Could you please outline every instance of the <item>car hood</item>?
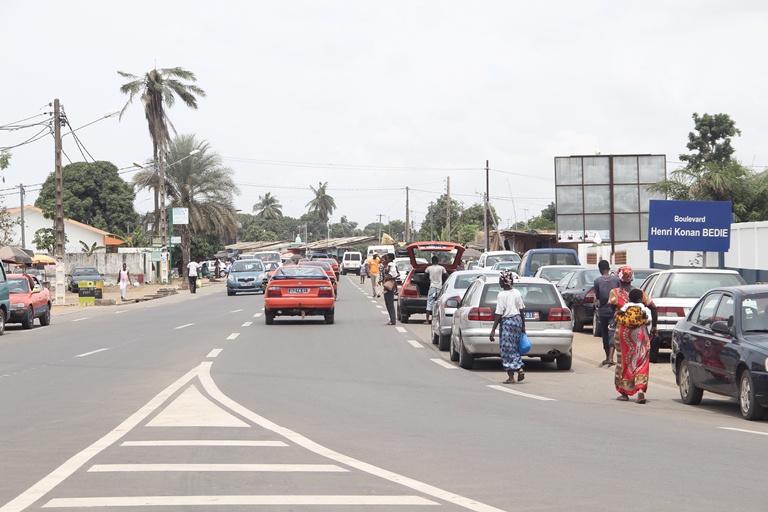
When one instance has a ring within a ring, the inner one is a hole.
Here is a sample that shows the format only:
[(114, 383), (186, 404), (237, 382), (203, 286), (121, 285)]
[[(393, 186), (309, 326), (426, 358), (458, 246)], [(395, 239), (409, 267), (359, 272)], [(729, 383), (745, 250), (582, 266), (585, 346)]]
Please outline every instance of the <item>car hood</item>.
[(461, 257), (466, 249), (460, 244), (448, 242), (430, 241), (428, 242), (419, 242), (410, 244), (407, 248), (411, 264), (414, 269), (425, 269), (432, 263), (423, 263), (417, 260), (422, 259), (430, 260), (428, 253), (447, 252), (457, 251), (451, 263), (444, 262), (440, 264), (447, 269), (452, 270), (456, 270), (461, 261)]

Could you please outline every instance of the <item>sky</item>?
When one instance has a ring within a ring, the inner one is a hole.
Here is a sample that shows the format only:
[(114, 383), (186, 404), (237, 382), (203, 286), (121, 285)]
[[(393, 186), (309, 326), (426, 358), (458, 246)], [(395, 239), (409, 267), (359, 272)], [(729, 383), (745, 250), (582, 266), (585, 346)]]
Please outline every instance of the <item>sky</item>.
[[(83, 126), (126, 104), (117, 70), (141, 75), (154, 68), (182, 67), (196, 73), (197, 83), (207, 94), (195, 111), (178, 102), (167, 112), (178, 134), (193, 133), (220, 154), (241, 190), (235, 206), (247, 214), (267, 191), (278, 198), (286, 215), (299, 217), (314, 196), (309, 187), (325, 181), (337, 204), (332, 223), (344, 216), (360, 225), (405, 218), (406, 187), (410, 188), (411, 217), (418, 230), (430, 203), (445, 192), (449, 177), (451, 196), (467, 206), (483, 201), (486, 159), (489, 163), (490, 197), (504, 227), (537, 214), (554, 200), (554, 157), (593, 154), (666, 154), (668, 173), (676, 169), (693, 125), (692, 113), (729, 113), (743, 134), (732, 142), (738, 159), (762, 172), (768, 165), (768, 139), (764, 130), (768, 112), (768, 69), (766, 65), (768, 5), (765, 1), (482, 1), (259, 1), (135, 0), (128, 3), (71, 0), (27, 2), (0, 0), (1, 34), (0, 126), (53, 110), (47, 105), (59, 98), (73, 127)], [(148, 160), (153, 152), (141, 103), (135, 100), (122, 118), (102, 119), (76, 133), (93, 158), (113, 162), (130, 181), (133, 163)], [(28, 186), (27, 203), (33, 203), (40, 185), (54, 169), (53, 137), (47, 136), (12, 150), (11, 166), (4, 172), (0, 193), (6, 207), (19, 206), (18, 184)], [(0, 130), (0, 147), (14, 146), (39, 133), (40, 127), (14, 131)], [(71, 161), (84, 160), (71, 136), (63, 138), (63, 150)], [(154, 207), (147, 193), (137, 195), (136, 210), (144, 213)]]

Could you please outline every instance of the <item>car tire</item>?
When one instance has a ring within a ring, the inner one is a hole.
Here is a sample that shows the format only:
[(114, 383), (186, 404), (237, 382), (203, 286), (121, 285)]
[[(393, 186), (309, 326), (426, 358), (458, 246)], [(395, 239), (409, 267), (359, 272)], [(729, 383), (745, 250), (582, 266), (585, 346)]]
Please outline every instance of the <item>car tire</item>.
[(449, 348), (450, 342), (450, 337), (442, 334), (438, 331), (438, 342), (437, 344), (439, 352), (440, 351), (446, 352)]
[(272, 325), (274, 321), (275, 317), (275, 315), (269, 311), (265, 310), (264, 317), (265, 315), (265, 324), (268, 325)]
[(32, 329), (34, 325), (34, 311), (32, 307), (30, 305), (30, 307), (27, 311), (25, 318), (21, 322), (24, 329)]
[(762, 419), (765, 415), (765, 409), (757, 402), (753, 378), (749, 370), (745, 370), (740, 374), (739, 384), (739, 404), (742, 417), (747, 420), (753, 421)]
[(451, 361), (456, 362), (459, 360), (459, 354), (456, 350), (455, 345), (455, 337), (451, 334), (449, 346), (450, 344), (449, 351), (449, 357)]
[(47, 310), (44, 315), (40, 317), (40, 322), (41, 326), (46, 326), (50, 325), (51, 319), (51, 305), (52, 304), (48, 303), (47, 308)]
[(472, 369), (474, 364), (474, 356), (467, 351), (459, 334), (459, 345), (460, 343), (459, 352), (459, 367), (466, 369)]
[(6, 315), (4, 310), (0, 309), (0, 336), (4, 335), (5, 334), (6, 324)]
[(595, 313), (593, 316), (593, 327), (592, 332), (594, 337), (602, 337), (602, 330), (598, 315)]
[(434, 345), (438, 345), (439, 341), (439, 334), (433, 331), (431, 332), (432, 344)]
[(410, 315), (404, 314), (401, 311), (400, 307), (398, 305), (397, 312), (397, 316), (400, 322), (404, 324), (408, 324)]
[(572, 332), (582, 332), (584, 326), (583, 322), (579, 320), (576, 311), (571, 307), (568, 308), (571, 309), (571, 322)]
[(701, 402), (703, 394), (703, 390), (694, 384), (691, 375), (687, 360), (683, 360), (678, 371), (677, 379), (681, 398), (684, 403), (688, 405), (697, 405)]
[(556, 365), (558, 370), (565, 371), (571, 370), (572, 366), (572, 351), (567, 354), (563, 354), (556, 357)]
[(227, 289), (227, 294), (228, 296), (232, 296), (236, 294), (237, 293), (231, 290)]
[(649, 359), (650, 363), (658, 363), (659, 359), (659, 354), (661, 339), (659, 336), (654, 336), (651, 340), (650, 344)]

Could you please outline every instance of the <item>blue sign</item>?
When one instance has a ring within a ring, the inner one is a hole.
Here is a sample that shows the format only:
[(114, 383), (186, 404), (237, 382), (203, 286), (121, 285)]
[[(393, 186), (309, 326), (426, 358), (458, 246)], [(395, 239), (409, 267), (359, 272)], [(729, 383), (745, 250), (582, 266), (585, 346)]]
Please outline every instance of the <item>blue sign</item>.
[(728, 252), (730, 248), (730, 227), (732, 220), (732, 203), (716, 201), (676, 201), (650, 200), (648, 250), (717, 252)]

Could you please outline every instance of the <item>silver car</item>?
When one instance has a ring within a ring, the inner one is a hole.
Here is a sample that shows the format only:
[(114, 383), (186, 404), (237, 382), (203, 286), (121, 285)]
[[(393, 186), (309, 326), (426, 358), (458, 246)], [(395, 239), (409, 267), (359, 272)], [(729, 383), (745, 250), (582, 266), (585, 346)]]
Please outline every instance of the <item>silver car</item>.
[[(571, 314), (554, 285), (547, 280), (530, 277), (523, 277), (514, 282), (514, 288), (520, 292), (525, 306), (523, 313), (525, 317), (526, 332), (533, 346), (526, 357), (540, 357), (543, 362), (556, 361), (558, 370), (570, 370), (572, 366), (573, 333), (571, 329)], [(476, 357), (500, 357), (499, 336), (494, 341), (490, 341), (489, 335), (493, 326), (497, 297), (502, 290), (497, 279), (489, 276), (479, 276), (469, 288), (453, 316), (453, 325), (450, 342), (450, 357), (452, 361), (458, 361), (461, 368), (472, 369)]]
[(439, 295), (434, 304), (432, 313), (431, 328), (432, 343), (438, 345), (439, 350), (446, 352), (449, 348), (453, 317), (454, 312), (466, 291), (478, 276), (485, 275), (499, 277), (500, 271), (478, 268), (473, 270), (457, 271), (449, 275), (444, 284)]

